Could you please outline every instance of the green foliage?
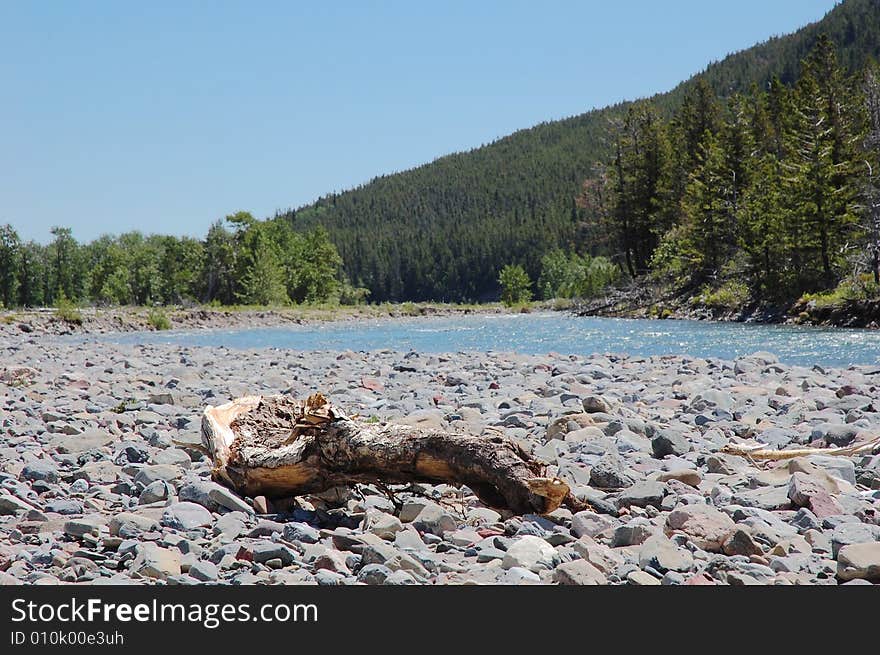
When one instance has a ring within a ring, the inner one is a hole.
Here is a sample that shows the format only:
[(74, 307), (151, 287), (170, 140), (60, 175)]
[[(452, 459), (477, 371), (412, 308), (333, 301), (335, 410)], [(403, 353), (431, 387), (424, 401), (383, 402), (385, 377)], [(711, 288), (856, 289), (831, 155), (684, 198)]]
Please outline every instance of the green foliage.
[(290, 303), (285, 283), (285, 272), (281, 262), (278, 243), (272, 238), (268, 224), (255, 221), (246, 214), (240, 212), (234, 217), (240, 226), (237, 238), (239, 245), (237, 257), (237, 269), (238, 289), (235, 295), (240, 302), (251, 305), (281, 305)]
[(798, 300), (798, 304), (805, 304), (809, 303), (818, 308), (836, 305), (849, 301), (859, 301), (877, 299), (880, 295), (880, 286), (874, 280), (872, 274), (862, 274), (855, 276), (850, 276), (841, 281), (834, 289), (827, 291), (803, 294)]
[(340, 305), (351, 306), (365, 304), (370, 294), (370, 290), (362, 286), (354, 286), (346, 278), (339, 287), (339, 294), (338, 301)]
[(692, 299), (692, 304), (707, 307), (711, 309), (726, 311), (733, 311), (741, 309), (750, 300), (750, 291), (747, 285), (739, 281), (729, 281), (714, 290), (708, 284), (702, 288), (699, 294)]
[[(615, 152), (606, 160), (604, 181), (590, 192), (602, 196), (607, 211), (599, 217), (599, 226), (619, 238), (609, 244), (609, 255), (624, 262), (634, 276), (646, 273), (686, 290), (700, 289), (693, 302), (718, 309), (739, 307), (748, 299), (769, 303), (788, 302), (806, 292), (832, 288), (855, 267), (865, 267), (865, 255), (880, 252), (880, 195), (876, 181), (869, 178), (880, 140), (880, 99), (872, 105), (862, 75), (849, 78), (837, 61), (838, 48), (825, 36), (818, 36), (791, 88), (774, 81), (766, 93), (753, 86), (748, 93), (713, 99), (706, 84), (699, 83), (665, 125), (649, 119), (654, 110), (644, 107), (617, 127)], [(870, 105), (875, 107), (877, 138), (871, 139)], [(666, 133), (671, 147), (657, 147), (657, 135)], [(657, 171), (653, 177), (643, 171)]]
[(531, 300), (532, 295), (530, 278), (522, 266), (509, 264), (504, 266), (499, 275), (498, 280), (501, 287), (501, 300), (506, 306), (510, 306), (527, 303)]
[(156, 330), (162, 331), (171, 329), (172, 326), (169, 318), (165, 312), (161, 307), (152, 307), (148, 313), (148, 323)]
[(0, 306), (11, 307), (17, 304), (20, 282), (21, 256), (21, 244), (17, 233), (12, 226), (8, 224), (0, 227)]
[(68, 299), (62, 290), (59, 294), (56, 301), (55, 317), (62, 321), (73, 324), (82, 324), (83, 317), (76, 304), (72, 301)]
[(567, 254), (560, 250), (553, 250), (542, 258), (541, 276), (538, 285), (543, 299), (568, 298), (587, 298), (595, 295), (620, 278), (620, 269), (605, 257), (580, 256), (574, 253)]
[(0, 304), (9, 307), (91, 301), (103, 305), (164, 305), (202, 302), (227, 306), (239, 302), (249, 305), (287, 305), (292, 301), (314, 303), (341, 300), (351, 304), (363, 302), (369, 293), (367, 289), (342, 284), (341, 260), (326, 231), (319, 227), (303, 233), (294, 230), (288, 221), (281, 219), (258, 221), (245, 211), (227, 217), (227, 222), (236, 228), (233, 233), (220, 221), (211, 226), (204, 241), (186, 237), (148, 235), (135, 231), (115, 236), (105, 235), (85, 245), (77, 243), (69, 228), (53, 228), (54, 241), (45, 247), (33, 242), (22, 244), (11, 226), (0, 227)]

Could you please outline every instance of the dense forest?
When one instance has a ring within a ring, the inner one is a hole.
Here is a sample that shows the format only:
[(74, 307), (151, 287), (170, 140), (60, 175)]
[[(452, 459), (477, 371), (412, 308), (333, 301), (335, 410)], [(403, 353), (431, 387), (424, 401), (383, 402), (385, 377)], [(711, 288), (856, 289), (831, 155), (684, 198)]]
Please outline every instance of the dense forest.
[(336, 300), (344, 302), (400, 300), (479, 301), (499, 298), (504, 279), (520, 289), (515, 298), (591, 295), (607, 283), (630, 278), (659, 280), (708, 300), (780, 302), (808, 292), (832, 289), (849, 274), (876, 270), (878, 145), (877, 68), (872, 62), (880, 57), (880, 0), (845, 0), (818, 22), (724, 58), (667, 93), (535, 126), (471, 151), (447, 156), (415, 169), (377, 178), (365, 185), (259, 221), (243, 212), (213, 224), (204, 240), (130, 233), (79, 244), (68, 228), (54, 228), (51, 244), (22, 243), (12, 226), (0, 227), (0, 302), (7, 307), (57, 304), (59, 299), (104, 304), (166, 304), (186, 302), (258, 304)]
[[(630, 113), (634, 103), (624, 103), (560, 121), (546, 123), (516, 133), (473, 151), (444, 157), (417, 169), (378, 178), (354, 190), (326, 196), (314, 204), (284, 213), (301, 229), (320, 224), (327, 228), (353, 281), (370, 288), (373, 300), (482, 300), (499, 297), (498, 271), (507, 263), (521, 264), (533, 281), (540, 276), (543, 256), (557, 248), (584, 254), (600, 254), (591, 207), (575, 201), (582, 195), (584, 182), (598, 179), (597, 162), (606, 162), (614, 151), (616, 128)], [(709, 65), (707, 69), (669, 92), (650, 99), (659, 119), (668, 120), (699, 87), (722, 99), (757, 88), (765, 91), (774, 79), (790, 88), (800, 76), (801, 63), (824, 32), (836, 46), (837, 62), (848, 75), (861, 70), (869, 59), (880, 57), (880, 0), (845, 0), (819, 21), (790, 35), (775, 38)]]
[(0, 304), (5, 307), (57, 305), (63, 302), (132, 305), (180, 304), (189, 302), (270, 305), (331, 300), (351, 303), (364, 298), (365, 290), (352, 288), (342, 276), (341, 259), (321, 226), (305, 232), (295, 232), (285, 218), (257, 222), (249, 213), (240, 212), (214, 223), (203, 240), (181, 237), (149, 235), (133, 232), (114, 237), (105, 236), (87, 244), (77, 243), (69, 228), (53, 228), (53, 241), (46, 245), (22, 241), (11, 225), (0, 226)]

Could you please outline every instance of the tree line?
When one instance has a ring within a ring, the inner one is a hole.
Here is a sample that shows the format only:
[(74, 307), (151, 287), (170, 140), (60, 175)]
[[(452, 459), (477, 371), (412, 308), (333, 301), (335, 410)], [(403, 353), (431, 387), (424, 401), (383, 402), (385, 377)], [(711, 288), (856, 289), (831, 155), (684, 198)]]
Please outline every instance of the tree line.
[[(543, 256), (556, 249), (590, 255), (606, 254), (604, 229), (595, 220), (596, 193), (581, 199), (584, 180), (598, 191), (616, 150), (615, 127), (626, 119), (635, 103), (623, 103), (520, 131), (473, 150), (443, 157), (425, 166), (377, 178), (353, 190), (327, 195), (314, 203), (286, 212), (301, 225), (326, 225), (352, 279), (371, 289), (373, 300), (481, 301), (499, 298), (499, 273), (505, 264), (520, 265), (532, 281), (541, 278)], [(705, 127), (721, 138), (710, 115), (687, 118), (685, 114), (702, 111), (692, 96), (702, 94), (705, 101), (749, 94), (753, 84), (764, 93), (771, 84), (788, 89), (800, 78), (801, 62), (825, 31), (836, 45), (837, 60), (847, 75), (862, 69), (869, 58), (880, 56), (880, 4), (875, 0), (847, 0), (832, 9), (821, 21), (723, 58), (669, 92), (651, 98), (652, 115), (641, 119), (667, 124), (676, 112), (680, 121), (689, 120), (685, 142), (645, 144), (649, 148), (675, 147), (687, 155), (680, 167), (675, 192), (680, 198), (696, 158)], [(629, 252), (633, 271), (645, 271), (659, 239), (658, 223), (646, 224), (644, 216), (634, 216), (633, 232), (641, 232), (635, 249)], [(663, 219), (670, 228), (679, 221), (675, 212), (667, 212)], [(639, 128), (651, 139), (651, 124)], [(644, 169), (643, 175), (666, 173)], [(607, 164), (597, 170), (596, 161)], [(634, 117), (629, 127), (636, 130)], [(691, 106), (683, 109), (687, 97)]]
[(86, 302), (102, 305), (153, 305), (203, 303), (268, 305), (327, 301), (356, 302), (365, 298), (366, 290), (353, 288), (342, 273), (341, 260), (324, 227), (296, 231), (291, 222), (282, 216), (260, 222), (247, 212), (239, 212), (214, 223), (204, 239), (143, 234), (136, 231), (114, 236), (104, 236), (83, 245), (74, 238), (70, 228), (54, 227), (49, 245), (22, 241), (12, 225), (0, 226), (0, 302), (5, 307), (55, 306), (59, 301)]
[(586, 185), (579, 204), (589, 211), (593, 240), (633, 279), (649, 275), (671, 281), (684, 291), (728, 289), (740, 290), (733, 301), (786, 302), (803, 294), (832, 288), (847, 276), (875, 286), (880, 282), (880, 162), (880, 68), (873, 62), (850, 76), (838, 62), (836, 48), (827, 36), (821, 36), (800, 67), (800, 75), (790, 88), (774, 77), (764, 90), (753, 84), (750, 90), (722, 100), (702, 79), (685, 97), (681, 107), (666, 120), (649, 100), (632, 105), (613, 131), (613, 151), (599, 168), (595, 183)]

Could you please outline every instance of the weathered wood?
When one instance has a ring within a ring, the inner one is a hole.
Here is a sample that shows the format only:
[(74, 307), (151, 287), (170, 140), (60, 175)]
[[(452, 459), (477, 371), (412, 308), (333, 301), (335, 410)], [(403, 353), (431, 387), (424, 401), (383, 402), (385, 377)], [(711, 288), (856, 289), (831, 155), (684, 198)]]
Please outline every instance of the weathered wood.
[(862, 453), (868, 453), (880, 449), (880, 435), (868, 441), (856, 443), (844, 447), (834, 448), (819, 448), (815, 447), (778, 450), (765, 448), (764, 444), (757, 444), (751, 445), (730, 443), (721, 448), (722, 453), (735, 455), (756, 460), (782, 460), (813, 455), (834, 456), (851, 456)]
[(244, 495), (292, 496), (318, 493), (337, 486), (379, 482), (387, 484), (419, 482), (466, 484), (486, 505), (519, 513), (548, 513), (557, 508), (569, 494), (569, 488), (562, 480), (545, 477), (544, 465), (530, 457), (518, 444), (500, 435), (486, 438), (403, 425), (369, 423), (349, 418), (319, 394), (303, 401), (283, 396), (240, 398), (224, 405), (205, 408), (202, 429), (204, 443), (214, 462), (214, 478)]

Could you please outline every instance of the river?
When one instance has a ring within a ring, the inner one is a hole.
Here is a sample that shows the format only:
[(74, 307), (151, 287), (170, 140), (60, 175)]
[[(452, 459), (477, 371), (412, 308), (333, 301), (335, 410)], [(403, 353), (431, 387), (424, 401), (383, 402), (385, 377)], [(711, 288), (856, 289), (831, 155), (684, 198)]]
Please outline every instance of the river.
[(168, 343), (197, 346), (223, 346), (236, 349), (279, 348), (302, 350), (384, 350), (434, 352), (487, 351), (541, 354), (550, 352), (585, 355), (593, 353), (625, 353), (642, 356), (675, 354), (731, 359), (758, 351), (772, 351), (782, 362), (798, 365), (847, 366), (853, 364), (871, 365), (880, 363), (880, 331), (869, 330), (675, 320), (622, 319), (574, 316), (562, 313), (501, 314), (476, 314), (467, 316), (343, 321), (274, 328), (123, 333), (97, 337), (119, 343)]

